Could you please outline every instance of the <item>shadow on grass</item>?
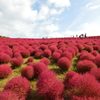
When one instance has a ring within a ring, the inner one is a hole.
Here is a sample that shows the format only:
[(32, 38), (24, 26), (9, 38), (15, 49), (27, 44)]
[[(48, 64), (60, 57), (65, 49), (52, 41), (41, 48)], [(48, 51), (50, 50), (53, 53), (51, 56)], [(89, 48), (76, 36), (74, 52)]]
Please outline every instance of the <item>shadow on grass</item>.
[(36, 90), (31, 90), (29, 95), (27, 99), (25, 100), (43, 100), (42, 97), (41, 99)]

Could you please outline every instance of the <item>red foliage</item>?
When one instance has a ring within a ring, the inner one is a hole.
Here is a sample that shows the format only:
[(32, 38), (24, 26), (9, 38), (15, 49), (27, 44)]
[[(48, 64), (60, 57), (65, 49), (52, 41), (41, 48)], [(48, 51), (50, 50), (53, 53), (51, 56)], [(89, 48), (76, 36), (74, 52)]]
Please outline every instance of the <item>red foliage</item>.
[(82, 97), (76, 96), (72, 96), (72, 99), (70, 100), (100, 100), (100, 97), (92, 97), (80, 96)]
[(11, 58), (13, 55), (13, 54), (11, 50), (5, 50), (4, 52), (10, 56)]
[(24, 61), (22, 57), (17, 57), (19, 58), (12, 58), (10, 62), (12, 66), (12, 68), (14, 68), (20, 66), (24, 63)]
[(89, 60), (81, 60), (83, 61), (79, 61), (77, 64), (77, 68), (78, 72), (82, 72), (83, 73), (91, 70), (91, 68), (97, 68), (96, 64)]
[(100, 55), (99, 55), (95, 57), (94, 61), (97, 66), (100, 67)]
[(38, 63), (34, 63), (33, 65), (35, 76), (37, 77), (44, 71), (48, 69), (48, 65), (47, 67), (43, 62), (36, 62)]
[(40, 96), (43, 97), (44, 100), (62, 100), (63, 97), (64, 87), (63, 83), (58, 79), (57, 80), (56, 74), (52, 71), (49, 70), (42, 72), (39, 77), (37, 83), (37, 91)]
[(34, 56), (34, 58), (41, 58), (42, 54), (41, 52), (36, 52)]
[(71, 53), (72, 52), (66, 51), (62, 53), (61, 56), (62, 57), (66, 57), (70, 59), (68, 60), (72, 60), (73, 57)]
[(47, 49), (45, 51), (44, 49), (43, 55), (46, 57), (50, 57), (51, 55), (51, 50)]
[(65, 78), (64, 83), (66, 89), (69, 88), (68, 83), (69, 85), (69, 80), (77, 74), (79, 74), (74, 71), (68, 71), (66, 74)]
[(14, 92), (20, 97), (18, 98), (22, 98), (25, 97), (25, 99), (28, 95), (30, 91), (30, 82), (24, 77), (16, 77), (12, 79), (4, 86), (4, 91), (9, 90)]
[(28, 62), (33, 62), (34, 60), (34, 58), (33, 57), (29, 57), (27, 61)]
[(85, 53), (80, 56), (80, 60), (94, 60), (95, 59), (95, 55), (94, 57), (91, 53)]
[(14, 55), (12, 55), (16, 58), (21, 57), (23, 56), (19, 53), (21, 52), (14, 52)]
[(84, 48), (83, 44), (79, 43), (78, 42), (76, 46), (79, 50), (80, 53)]
[(69, 96), (70, 97), (73, 95), (79, 96), (82, 97), (80, 96), (94, 97), (92, 98), (96, 97), (100, 97), (100, 83), (96, 80), (94, 76), (87, 73), (82, 75), (80, 74), (78, 74), (74, 76), (69, 80), (69, 84), (68, 84), (70, 88), (66, 90), (65, 95)]
[(100, 46), (99, 45), (95, 45), (94, 44), (93, 49), (98, 51), (100, 48)]
[(54, 61), (58, 61), (58, 60), (61, 56), (62, 55), (58, 52), (56, 51), (52, 54), (52, 58)]
[(25, 49), (21, 51), (21, 54), (23, 58), (26, 58), (30, 56), (30, 52), (27, 50)]
[(48, 45), (42, 44), (41, 44), (39, 48), (43, 50), (48, 49)]
[(92, 55), (97, 56), (99, 55), (99, 52), (95, 50), (94, 49), (91, 53)]
[(71, 62), (67, 57), (63, 57), (59, 59), (57, 63), (58, 66), (62, 69), (68, 70), (71, 66)]
[(93, 47), (89, 45), (85, 45), (84, 51), (85, 50), (89, 52), (92, 52), (93, 51)]
[(100, 68), (93, 68), (90, 70), (90, 74), (94, 75), (96, 79), (100, 82)]
[(21, 76), (24, 77), (25, 77), (30, 80), (31, 79), (34, 77), (34, 70), (32, 66), (27, 66), (23, 68), (21, 72)]
[(42, 62), (48, 66), (50, 64), (50, 60), (48, 58), (44, 57), (39, 61)]
[(0, 53), (0, 63), (8, 63), (9, 62), (11, 58), (8, 54), (4, 53)]
[(58, 50), (57, 46), (53, 45), (52, 45), (48, 48), (50, 49), (52, 53), (57, 50)]
[(11, 75), (12, 69), (12, 68), (6, 64), (2, 64), (1, 66), (0, 64), (0, 78), (5, 78), (9, 76), (10, 73)]
[(6, 90), (0, 93), (0, 99), (3, 100), (20, 100), (18, 99), (23, 100), (21, 99), (17, 96), (17, 94), (12, 91), (8, 90)]

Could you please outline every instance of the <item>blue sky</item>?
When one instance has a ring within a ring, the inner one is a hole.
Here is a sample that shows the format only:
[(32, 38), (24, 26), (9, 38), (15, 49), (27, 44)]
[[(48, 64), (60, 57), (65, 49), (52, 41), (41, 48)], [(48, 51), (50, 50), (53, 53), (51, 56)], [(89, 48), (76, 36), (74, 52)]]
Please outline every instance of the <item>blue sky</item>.
[(87, 33), (87, 36), (95, 36), (100, 35), (100, 0), (7, 0), (9, 1), (4, 0), (0, 0), (0, 35), (17, 38), (19, 37), (22, 38), (36, 38), (49, 37), (47, 38), (54, 37), (70, 37), (74, 35), (74, 36), (82, 34)]

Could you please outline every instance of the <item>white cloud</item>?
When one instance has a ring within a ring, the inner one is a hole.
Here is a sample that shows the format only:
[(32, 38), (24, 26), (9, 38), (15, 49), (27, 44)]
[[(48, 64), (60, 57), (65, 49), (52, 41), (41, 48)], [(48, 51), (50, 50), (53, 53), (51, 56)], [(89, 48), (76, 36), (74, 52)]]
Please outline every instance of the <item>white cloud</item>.
[(49, 5), (54, 4), (56, 8), (57, 7), (69, 7), (70, 5), (70, 1), (68, 0), (48, 0), (47, 2)]
[(79, 36), (81, 34), (87, 33), (87, 36), (91, 36), (100, 35), (100, 24), (94, 23), (86, 23), (82, 24), (79, 28), (80, 29), (75, 31), (67, 30), (62, 34), (65, 34), (66, 37), (66, 35), (69, 36), (73, 36), (74, 34), (74, 36), (78, 35)]
[(57, 18), (54, 17), (54, 15), (58, 15), (62, 13), (64, 10), (64, 8), (60, 8), (59, 10), (55, 8), (51, 8), (48, 6), (42, 3), (41, 5), (40, 3), (40, 9), (38, 10), (34, 10), (34, 6), (32, 9), (32, 7), (35, 3), (36, 2), (38, 1), (36, 0), (8, 0), (6, 3), (6, 0), (0, 0), (0, 33), (3, 35), (11, 37), (41, 37), (46, 36), (55, 32), (58, 31), (59, 27), (58, 25), (54, 24), (53, 25), (53, 20)]
[(100, 1), (99, 0), (95, 0), (95, 1), (89, 3), (84, 7), (89, 9), (92, 10), (100, 8)]

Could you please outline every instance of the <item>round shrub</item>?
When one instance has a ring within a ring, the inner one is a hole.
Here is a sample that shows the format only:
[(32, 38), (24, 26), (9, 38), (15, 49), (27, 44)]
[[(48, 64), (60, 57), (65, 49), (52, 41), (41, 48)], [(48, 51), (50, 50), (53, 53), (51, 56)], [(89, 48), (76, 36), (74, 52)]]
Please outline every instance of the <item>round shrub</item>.
[(19, 98), (16, 94), (17, 93), (13, 93), (15, 92), (8, 90), (6, 90), (0, 93), (0, 99), (3, 100), (23, 100)]
[(98, 51), (100, 48), (100, 46), (98, 45), (93, 45), (93, 49)]
[(33, 57), (29, 57), (27, 61), (28, 62), (33, 62), (34, 60), (34, 58)]
[(48, 66), (50, 64), (50, 60), (48, 58), (44, 57), (41, 59), (40, 58), (40, 62), (42, 62)]
[(5, 78), (9, 76), (10, 73), (11, 75), (12, 70), (13, 69), (9, 66), (5, 64), (1, 64), (3, 65), (0, 65), (0, 78)]
[(13, 55), (13, 54), (11, 50), (5, 50), (4, 52), (10, 56), (11, 58)]
[(23, 56), (19, 53), (21, 52), (14, 52), (13, 56), (16, 58), (21, 57)]
[(83, 61), (79, 61), (77, 64), (77, 68), (78, 72), (82, 72), (83, 73), (91, 70), (91, 68), (97, 68), (96, 64), (89, 60), (81, 60)]
[(48, 66), (45, 66), (47, 65), (42, 62), (36, 62), (38, 63), (34, 63), (33, 65), (35, 76), (36, 77), (37, 77), (44, 71), (48, 69)]
[(6, 63), (10, 62), (11, 57), (7, 54), (5, 53), (0, 53), (0, 63)]
[(31, 79), (34, 77), (34, 70), (32, 66), (27, 66), (23, 68), (21, 72), (21, 76), (24, 77), (25, 77), (30, 80)]
[(22, 57), (25, 58), (29, 57), (30, 56), (30, 52), (27, 50), (22, 50), (21, 53)]
[(92, 52), (93, 51), (93, 47), (89, 45), (86, 45), (84, 49), (85, 50), (89, 52)]
[(63, 100), (62, 97), (63, 99), (64, 86), (62, 82), (58, 79), (57, 80), (56, 74), (52, 71), (49, 70), (42, 72), (39, 77), (36, 85), (37, 87), (37, 92), (42, 98), (43, 96), (43, 100)]
[(72, 100), (100, 100), (100, 97), (93, 97), (81, 96), (77, 96), (73, 95), (71, 99)]
[(55, 61), (59, 61), (58, 60), (61, 56), (61, 54), (60, 53), (55, 51), (52, 55), (52, 59)]
[(46, 57), (50, 57), (51, 55), (51, 50), (47, 49), (45, 51), (44, 49), (43, 55)]
[(77, 74), (79, 74), (74, 71), (68, 71), (66, 74), (65, 78), (64, 83), (66, 89), (70, 87), (69, 86), (68, 83), (69, 85), (69, 80)]
[(100, 82), (100, 68), (93, 68), (90, 70), (90, 74), (94, 75), (96, 79)]
[(73, 57), (71, 53), (72, 52), (66, 51), (62, 53), (61, 56), (62, 57), (66, 57), (70, 59), (68, 60), (72, 60)]
[(84, 54), (80, 56), (80, 60), (94, 60), (95, 59), (95, 55), (94, 57), (91, 53), (84, 53)]
[(27, 62), (27, 66), (33, 66), (33, 63), (31, 62)]
[(91, 53), (92, 55), (97, 56), (99, 55), (99, 52), (95, 50), (94, 49)]
[(81, 43), (77, 43), (76, 47), (80, 50), (78, 51), (81, 52), (84, 48), (83, 44)]
[(26, 99), (30, 91), (30, 82), (24, 77), (16, 77), (12, 79), (4, 86), (4, 90), (9, 90), (14, 92), (20, 97), (18, 98), (22, 98), (25, 97)]
[(13, 69), (14, 68), (15, 68), (22, 65), (24, 62), (23, 58), (21, 57), (17, 57), (19, 58), (12, 58), (10, 62)]
[(42, 54), (41, 52), (36, 52), (34, 56), (34, 58), (41, 58)]
[(59, 59), (57, 63), (58, 66), (62, 69), (68, 70), (71, 66), (71, 62), (67, 57), (63, 57)]
[(94, 61), (97, 66), (100, 67), (100, 55), (99, 55), (95, 57)]
[(41, 44), (39, 48), (43, 50), (48, 49), (48, 45), (42, 44)]
[(76, 53), (74, 49), (71, 47), (66, 49), (66, 50), (72, 54), (72, 57), (74, 57)]
[(48, 48), (50, 49), (52, 53), (57, 50), (58, 50), (57, 46), (53, 45), (52, 45)]
[(69, 81), (70, 88), (68, 89), (66, 89), (65, 95), (71, 97), (73, 96), (71, 95), (79, 96), (94, 97), (100, 97), (100, 83), (96, 80), (94, 76), (87, 73), (82, 75), (80, 74), (78, 74), (72, 77)]

